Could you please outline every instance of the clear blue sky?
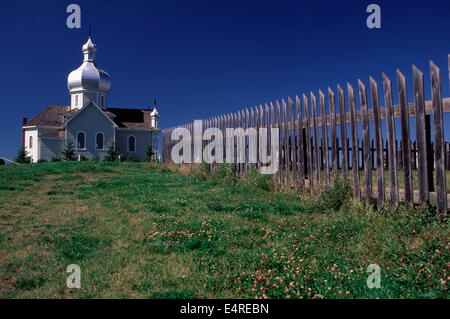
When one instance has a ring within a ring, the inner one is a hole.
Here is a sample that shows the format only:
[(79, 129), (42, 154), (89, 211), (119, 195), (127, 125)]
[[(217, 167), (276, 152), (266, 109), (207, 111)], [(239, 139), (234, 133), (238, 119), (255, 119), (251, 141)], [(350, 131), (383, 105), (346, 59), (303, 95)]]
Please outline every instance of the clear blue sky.
[[(2, 42), (0, 54), (0, 90), (1, 94), (0, 139), (0, 156), (14, 157), (21, 142), (21, 116), (33, 117), (50, 104), (70, 104), (66, 81), (70, 71), (78, 67), (82, 60), (81, 46), (87, 39), (89, 23), (93, 29), (93, 38), (98, 47), (97, 64), (111, 75), (112, 83), (109, 103), (110, 107), (149, 107), (157, 98), (161, 117), (161, 126), (165, 127), (228, 112), (304, 92), (323, 90), (349, 81), (355, 86), (358, 77), (367, 83), (369, 74), (380, 80), (382, 71), (391, 77), (396, 90), (395, 68), (399, 68), (408, 77), (408, 87), (411, 94), (411, 65), (415, 64), (425, 72), (426, 95), (429, 99), (429, 59), (434, 60), (442, 69), (444, 98), (449, 96), (447, 56), (450, 51), (450, 1), (247, 1), (243, 0), (175, 1), (72, 1), (2, 1), (0, 5), (0, 38)], [(68, 29), (66, 25), (66, 8), (71, 2), (81, 5), (82, 29)], [(381, 6), (381, 29), (367, 29), (366, 24), (366, 6), (374, 2)], [(446, 129), (446, 140), (450, 132)]]

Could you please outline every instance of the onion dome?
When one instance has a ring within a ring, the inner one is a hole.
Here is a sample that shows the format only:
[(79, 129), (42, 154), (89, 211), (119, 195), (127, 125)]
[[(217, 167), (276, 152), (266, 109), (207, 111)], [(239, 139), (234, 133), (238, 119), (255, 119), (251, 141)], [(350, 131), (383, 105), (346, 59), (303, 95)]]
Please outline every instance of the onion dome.
[(98, 68), (95, 62), (95, 56), (97, 51), (97, 47), (92, 41), (90, 35), (88, 41), (83, 45), (82, 50), (84, 57), (83, 64), (78, 68), (70, 73), (67, 79), (69, 91), (72, 93), (79, 91), (93, 91), (106, 93), (110, 89), (111, 83), (110, 77), (108, 73)]

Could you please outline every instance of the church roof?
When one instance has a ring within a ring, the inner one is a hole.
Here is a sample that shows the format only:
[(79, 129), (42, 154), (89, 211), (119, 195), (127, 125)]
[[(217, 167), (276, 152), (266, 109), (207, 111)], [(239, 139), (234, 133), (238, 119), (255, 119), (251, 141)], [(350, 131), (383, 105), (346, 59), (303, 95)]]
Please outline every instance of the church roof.
[[(153, 110), (141, 109), (115, 108), (107, 108), (104, 112), (117, 124), (119, 128), (140, 129), (152, 129), (151, 114)], [(76, 109), (70, 110), (70, 106), (54, 105), (50, 105), (40, 113), (23, 126), (45, 126), (62, 127), (66, 121), (79, 111)]]
[(114, 114), (113, 120), (120, 128), (141, 129), (151, 129), (152, 127), (151, 114), (153, 110), (139, 109), (115, 108), (107, 108), (107, 112)]
[(32, 119), (23, 126), (55, 126), (60, 127), (64, 124), (67, 119), (67, 116), (71, 117), (74, 114), (70, 114), (70, 106), (54, 105), (50, 105), (40, 113)]

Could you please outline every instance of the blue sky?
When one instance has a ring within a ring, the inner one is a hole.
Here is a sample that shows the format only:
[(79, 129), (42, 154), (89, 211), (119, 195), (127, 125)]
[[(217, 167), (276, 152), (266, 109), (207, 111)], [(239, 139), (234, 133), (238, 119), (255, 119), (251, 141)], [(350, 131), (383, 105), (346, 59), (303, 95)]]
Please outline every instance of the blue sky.
[[(12, 159), (21, 143), (21, 123), (23, 115), (32, 118), (50, 104), (68, 105), (67, 74), (82, 63), (81, 45), (87, 40), (89, 24), (93, 29), (93, 38), (98, 47), (97, 64), (111, 75), (112, 83), (110, 92), (109, 107), (150, 107), (154, 99), (158, 100), (162, 127), (167, 127), (310, 91), (324, 90), (349, 81), (357, 88), (358, 77), (367, 83), (370, 74), (380, 81), (382, 71), (390, 76), (396, 89), (395, 71), (397, 67), (407, 76), (410, 102), (412, 98), (411, 64), (416, 64), (425, 74), (426, 98), (430, 99), (429, 84), (429, 58), (441, 66), (443, 82), (443, 97), (449, 96), (447, 56), (450, 51), (450, 3), (446, 1), (259, 1), (232, 0), (187, 1), (81, 1), (3, 1), (0, 5), (0, 37), (2, 41), (0, 64), (1, 115), (0, 120), (0, 155)], [(67, 29), (66, 24), (66, 8), (71, 2), (81, 5), (82, 29)], [(366, 8), (372, 2), (381, 6), (381, 29), (368, 29), (366, 25)], [(450, 133), (447, 128), (446, 140)]]

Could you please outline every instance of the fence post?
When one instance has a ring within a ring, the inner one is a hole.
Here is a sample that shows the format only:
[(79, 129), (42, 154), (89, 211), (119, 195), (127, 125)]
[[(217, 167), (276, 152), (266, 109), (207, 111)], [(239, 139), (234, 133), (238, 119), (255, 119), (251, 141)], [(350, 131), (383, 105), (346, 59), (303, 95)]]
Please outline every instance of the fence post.
[(397, 77), (399, 94), (400, 114), (401, 125), (402, 139), (402, 160), (404, 175), (404, 181), (405, 199), (408, 203), (413, 201), (412, 183), (411, 180), (411, 152), (410, 141), (409, 118), (409, 113), (407, 97), (406, 83), (406, 79), (402, 73), (397, 69)]
[(388, 155), (390, 178), (390, 202), (394, 209), (398, 208), (399, 198), (398, 187), (397, 164), (397, 145), (395, 137), (395, 126), (393, 105), (392, 86), (391, 80), (383, 73), (383, 82), (384, 94), (386, 109), (386, 116), (388, 139)]
[(378, 85), (376, 81), (370, 76), (370, 82), (372, 103), (372, 107), (374, 115), (374, 128), (375, 140), (376, 156), (376, 160), (378, 195), (378, 206), (379, 210), (384, 204), (385, 198), (385, 190), (384, 167), (383, 148), (383, 144), (381, 124), (381, 117), (380, 113), (379, 98)]
[(313, 190), (313, 172), (312, 168), (313, 162), (313, 156), (311, 140), (310, 118), (309, 107), (309, 103), (308, 98), (306, 94), (303, 94), (303, 101), (305, 114), (305, 118), (306, 140), (307, 156), (307, 160), (305, 160), (305, 164), (307, 167), (307, 173), (309, 184), (309, 188)]
[(297, 130), (298, 150), (297, 154), (298, 168), (298, 176), (294, 177), (297, 179), (298, 178), (300, 190), (303, 191), (304, 189), (304, 143), (303, 137), (304, 139), (302, 120), (302, 112), (301, 103), (300, 99), (298, 95), (296, 95), (296, 99), (297, 121)]
[(327, 115), (326, 110), (325, 97), (324, 93), (320, 90), (319, 91), (319, 97), (321, 117), (322, 133), (322, 147), (323, 151), (322, 151), (324, 162), (323, 160), (324, 166), (324, 174), (325, 182), (329, 184), (329, 154), (328, 150), (329, 146), (328, 140), (327, 123)]
[(318, 115), (317, 117), (318, 110), (317, 101), (316, 97), (312, 91), (311, 93), (311, 106), (313, 119), (313, 123), (314, 145), (315, 165), (315, 169), (316, 179), (317, 183), (320, 183), (321, 157), (320, 152), (320, 143), (318, 137)]
[(433, 61), (430, 61), (431, 84), (432, 90), (433, 117), (434, 123), (433, 129), (434, 133), (434, 153), (435, 161), (436, 179), (437, 205), (438, 211), (447, 215), (447, 203), (446, 182), (446, 178), (444, 158), (444, 138), (443, 115), (443, 107), (441, 91), (441, 82), (440, 69), (435, 65)]
[(288, 99), (289, 108), (290, 120), (290, 145), (290, 155), (291, 153), (290, 159), (292, 159), (292, 165), (291, 163), (292, 171), (292, 177), (290, 180), (293, 182), (293, 186), (296, 191), (297, 187), (297, 182), (298, 178), (297, 173), (297, 153), (298, 149), (296, 141), (295, 130), (295, 119), (293, 101), (289, 96)]
[(363, 142), (364, 140), (363, 149), (364, 174), (365, 184), (365, 188), (366, 206), (367, 208), (370, 204), (372, 193), (371, 165), (370, 152), (370, 139), (369, 120), (368, 116), (367, 95), (366, 87), (362, 81), (358, 79), (358, 83), (361, 109), (363, 129)]
[(354, 90), (350, 83), (347, 83), (348, 97), (350, 113), (351, 126), (352, 148), (352, 162), (353, 180), (355, 196), (360, 200), (360, 183), (359, 178), (360, 180), (359, 169), (359, 143), (357, 134), (356, 119), (357, 121), (356, 114), (355, 101)]
[[(270, 105), (270, 110), (271, 116), (270, 114), (271, 120), (271, 129), (275, 128), (276, 127), (275, 110), (273, 102), (271, 100)], [(279, 162), (279, 168), (281, 167), (280, 160), (280, 154), (279, 156), (280, 149), (280, 145), (279, 146), (277, 150), (276, 149), (277, 154), (273, 156), (278, 156)], [(275, 175), (274, 180), (275, 178), (275, 183), (279, 182), (279, 177), (278, 179)], [(280, 141), (280, 131), (279, 133), (279, 139)], [(281, 143), (279, 141), (279, 144)], [(275, 152), (275, 149), (274, 150)]]
[(337, 84), (338, 93), (339, 109), (339, 118), (341, 137), (342, 160), (342, 164), (344, 179), (347, 180), (348, 176), (348, 150), (347, 127), (347, 123), (345, 107), (345, 98), (343, 89)]
[(283, 184), (284, 180), (284, 166), (283, 157), (284, 159), (282, 140), (282, 126), (281, 111), (281, 107), (279, 102), (277, 99), (276, 103), (277, 109), (277, 115), (279, 134), (279, 182), (280, 186)]
[(425, 129), (426, 131), (425, 118), (424, 80), (423, 74), (414, 64), (413, 67), (414, 99), (416, 114), (416, 134), (418, 165), (419, 198), (421, 203), (429, 200), (429, 184), (427, 156), (426, 138)]
[(337, 142), (336, 131), (336, 116), (335, 99), (335, 95), (333, 91), (329, 86), (328, 88), (329, 106), (330, 110), (331, 120), (331, 149), (332, 169), (334, 177), (334, 180), (336, 180), (338, 176), (338, 162), (339, 158)]

